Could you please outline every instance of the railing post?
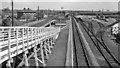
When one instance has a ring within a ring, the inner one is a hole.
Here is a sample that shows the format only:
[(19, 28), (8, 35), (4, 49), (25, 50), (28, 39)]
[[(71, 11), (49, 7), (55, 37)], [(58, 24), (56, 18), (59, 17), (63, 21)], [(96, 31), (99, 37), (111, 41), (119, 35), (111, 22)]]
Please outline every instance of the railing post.
[(16, 28), (16, 44), (17, 56), (18, 54), (18, 28)]
[(40, 29), (38, 29), (38, 35), (37, 33), (38, 40), (38, 44), (40, 44)]
[(37, 29), (35, 27), (35, 43), (34, 52), (35, 56), (34, 54), (35, 62), (35, 63), (37, 67), (38, 68), (38, 64), (39, 66), (37, 59), (37, 50), (36, 52), (37, 45), (37, 39), (36, 41), (37, 35)]
[(27, 33), (26, 31), (27, 35), (27, 49), (29, 49), (29, 28), (26, 28)]
[(22, 28), (22, 41), (23, 45), (22, 46), (24, 55), (23, 53), (23, 57), (25, 58), (25, 64), (28, 68), (28, 65), (29, 67), (28, 60), (25, 49), (24, 42), (24, 28)]
[(41, 55), (43, 64), (43, 66), (47, 66), (45, 64), (44, 58), (45, 60), (43, 50), (43, 42), (41, 42), (40, 47), (41, 51)]
[[(33, 41), (33, 28), (31, 28), (31, 45)], [(31, 47), (32, 49), (32, 44)]]
[(10, 53), (11, 46), (10, 42), (11, 38), (11, 29), (8, 29), (8, 57), (9, 59), (6, 66), (7, 66), (11, 67), (11, 51)]
[(49, 50), (50, 55), (51, 53), (51, 45), (50, 47), (49, 37), (47, 43)]
[(36, 28), (37, 32), (36, 30), (36, 45), (40, 44), (38, 42), (39, 37), (38, 36), (38, 32), (39, 32), (38, 28)]
[(50, 47), (53, 48), (52, 42), (52, 38), (49, 39)]
[(50, 54), (49, 49), (48, 43), (46, 38), (45, 43), (46, 49), (47, 51), (47, 55), (49, 52)]
[(44, 40), (44, 44), (43, 47), (44, 45), (45, 54), (46, 58), (44, 59), (48, 59), (48, 55), (47, 50), (46, 42)]
[(38, 42), (40, 45), (40, 39), (41, 33), (41, 29), (39, 28), (38, 38)]
[[(1, 65), (0, 63), (0, 68), (2, 67), (1, 59), (1, 55), (0, 57), (0, 61)], [(0, 54), (2, 50), (1, 49), (0, 47)], [(3, 32), (3, 28), (1, 32), (2, 33)], [(0, 46), (1, 48), (1, 44)]]
[(54, 41), (53, 36), (51, 42), (52, 46), (54, 46)]

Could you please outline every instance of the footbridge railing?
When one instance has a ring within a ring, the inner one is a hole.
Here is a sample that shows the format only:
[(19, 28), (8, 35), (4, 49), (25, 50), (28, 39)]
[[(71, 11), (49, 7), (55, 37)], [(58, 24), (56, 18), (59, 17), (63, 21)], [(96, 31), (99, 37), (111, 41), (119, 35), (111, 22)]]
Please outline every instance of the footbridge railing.
[[(18, 66), (23, 66), (21, 65), (29, 66), (31, 65), (29, 59), (31, 59), (31, 57), (33, 57), (35, 61), (35, 66), (39, 66), (39, 62), (43, 64), (44, 67), (45, 65), (45, 59), (48, 59), (48, 54), (52, 53), (51, 52), (51, 47), (52, 49), (55, 42), (55, 38), (56, 40), (58, 36), (60, 31), (60, 28), (56, 27), (0, 27), (0, 65), (5, 65), (2, 63), (6, 63), (6, 66), (12, 66), (16, 68)], [(18, 59), (17, 58), (21, 61), (20, 62), (16, 62), (18, 61), (14, 59)], [(21, 54), (22, 56), (22, 57), (20, 56)], [(39, 55), (38, 53), (39, 51)]]

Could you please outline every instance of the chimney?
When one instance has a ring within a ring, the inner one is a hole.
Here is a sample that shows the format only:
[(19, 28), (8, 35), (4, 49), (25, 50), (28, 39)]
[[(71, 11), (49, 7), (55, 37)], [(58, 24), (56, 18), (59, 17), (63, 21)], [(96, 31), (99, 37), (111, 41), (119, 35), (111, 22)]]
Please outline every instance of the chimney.
[(26, 8), (23, 8), (23, 10), (26, 10)]

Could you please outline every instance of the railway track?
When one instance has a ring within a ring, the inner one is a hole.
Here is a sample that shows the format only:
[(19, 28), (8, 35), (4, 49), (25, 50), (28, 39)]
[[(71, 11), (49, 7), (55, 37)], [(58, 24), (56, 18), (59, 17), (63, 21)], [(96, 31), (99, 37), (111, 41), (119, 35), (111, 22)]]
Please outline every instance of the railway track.
[(90, 60), (89, 59), (88, 54), (84, 45), (83, 40), (82, 40), (80, 35), (79, 32), (79, 31), (76, 24), (74, 24), (75, 22), (74, 18), (72, 18), (73, 32), (73, 40), (74, 50), (73, 48), (74, 52), (74, 62), (76, 63), (73, 65), (77, 67), (75, 68), (79, 68), (79, 66), (84, 66), (90, 68), (91, 64)]
[[(90, 30), (86, 25), (87, 24), (84, 24), (81, 20), (74, 17), (74, 18), (77, 22), (78, 23), (80, 24), (87, 34), (91, 40), (94, 44), (94, 45), (97, 49), (101, 55), (104, 59), (107, 64), (108, 67), (112, 68), (116, 66), (120, 67), (118, 66), (120, 66), (120, 62), (118, 62), (118, 61), (112, 54), (105, 43), (102, 37), (102, 34), (100, 39), (99, 39), (95, 36), (97, 35), (93, 35), (95, 34), (91, 31)], [(109, 53), (109, 55), (111, 58), (112, 60), (113, 58), (112, 63), (110, 62), (106, 55), (102, 50), (103, 48), (105, 50), (108, 55)], [(91, 37), (92, 34), (93, 37)], [(114, 61), (114, 65), (113, 63)]]

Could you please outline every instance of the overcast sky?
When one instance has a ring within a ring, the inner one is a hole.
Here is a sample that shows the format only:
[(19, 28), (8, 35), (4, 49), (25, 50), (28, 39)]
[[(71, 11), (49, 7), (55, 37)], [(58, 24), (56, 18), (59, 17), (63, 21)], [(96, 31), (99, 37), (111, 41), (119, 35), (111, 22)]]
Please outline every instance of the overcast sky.
[[(75, 10), (97, 10), (101, 9), (108, 10), (118, 10), (118, 4), (119, 0), (13, 0), (14, 2), (14, 9), (23, 9), (24, 7), (26, 8), (30, 7), (29, 8), (33, 9), (37, 9), (37, 6), (41, 7), (39, 8), (42, 9), (61, 9), (59, 8), (64, 7), (64, 9)], [(0, 0), (1, 1), (0, 4), (0, 8), (7, 8), (5, 7), (11, 8), (11, 2), (10, 4), (11, 0)]]

